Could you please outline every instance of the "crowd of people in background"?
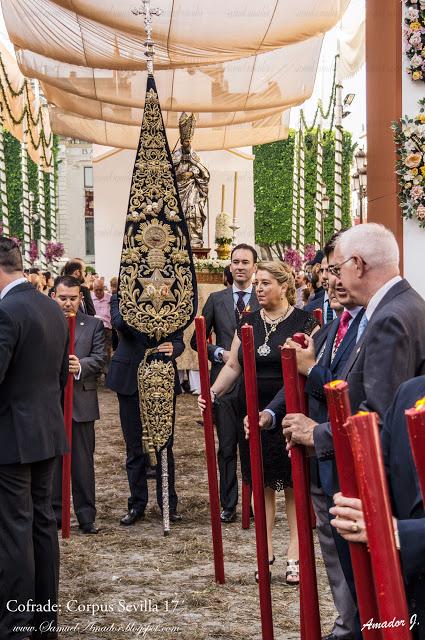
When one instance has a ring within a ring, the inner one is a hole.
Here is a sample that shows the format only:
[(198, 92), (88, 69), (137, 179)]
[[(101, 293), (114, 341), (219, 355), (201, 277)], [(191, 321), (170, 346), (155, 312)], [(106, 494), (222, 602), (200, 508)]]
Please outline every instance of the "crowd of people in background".
[[(409, 609), (420, 623), (414, 630), (414, 637), (425, 640), (425, 514), (404, 420), (404, 411), (425, 395), (425, 302), (399, 274), (399, 253), (393, 234), (380, 225), (364, 224), (335, 235), (313, 260), (297, 271), (281, 262), (258, 262), (256, 248), (245, 244), (235, 246), (223, 275), (223, 289), (210, 295), (201, 311), (206, 320), (211, 377), (211, 394), (217, 431), (222, 523), (230, 524), (237, 519), (238, 489), (238, 450), (243, 481), (250, 484), (249, 425), (246, 414), (243, 358), (240, 325), (247, 322), (253, 326), (257, 370), (270, 573), (275, 560), (273, 535), (277, 491), (284, 490), (290, 536), (285, 579), (291, 586), (299, 583), (299, 554), (289, 449), (296, 444), (311, 448), (311, 492), (322, 553), (338, 615), (328, 640), (361, 640), (355, 585), (347, 542), (368, 543), (361, 501), (341, 496), (323, 384), (339, 378), (349, 383), (352, 411), (376, 411), (382, 428), (382, 443)], [(10, 239), (0, 238), (0, 414), (4, 417), (0, 434), (0, 513), (3, 534), (0, 555), (3, 584), (15, 584), (18, 566), (20, 592), (36, 602), (57, 602), (59, 560), (56, 529), (61, 526), (61, 457), (67, 448), (60, 400), (69, 374), (74, 376), (74, 404), (72, 450), (72, 482), (74, 509), (82, 534), (97, 534), (94, 473), (95, 421), (99, 418), (98, 379), (105, 374), (105, 386), (117, 393), (121, 426), (126, 446), (126, 469), (130, 494), (125, 515), (119, 519), (122, 526), (131, 526), (144, 517), (148, 499), (149, 460), (142, 448), (142, 431), (136, 373), (147, 348), (146, 337), (127, 325), (119, 312), (116, 277), (107, 282), (76, 257), (65, 264), (57, 277), (34, 267), (23, 272), (20, 250)], [(286, 414), (279, 353), (283, 343), (295, 348), (299, 373), (307, 377), (308, 414)], [(32, 638), (42, 637), (36, 630), (40, 617), (27, 612), (19, 617), (0, 614), (0, 637), (26, 640), (30, 636), (12, 634), (11, 627), (19, 622), (36, 624)], [(175, 360), (185, 349), (182, 332), (177, 332), (158, 345), (158, 351), (174, 362), (176, 397), (181, 391)], [(174, 483), (174, 460), (171, 437), (167, 451), (169, 486), (170, 521), (177, 524), (181, 519)], [(66, 317), (76, 314), (76, 350), (69, 356)], [(157, 504), (162, 511), (161, 459), (154, 470)], [(304, 332), (307, 348), (301, 349), (290, 337)], [(313, 310), (322, 310), (323, 324), (320, 329)], [(205, 408), (204, 398), (198, 397), (199, 409)]]

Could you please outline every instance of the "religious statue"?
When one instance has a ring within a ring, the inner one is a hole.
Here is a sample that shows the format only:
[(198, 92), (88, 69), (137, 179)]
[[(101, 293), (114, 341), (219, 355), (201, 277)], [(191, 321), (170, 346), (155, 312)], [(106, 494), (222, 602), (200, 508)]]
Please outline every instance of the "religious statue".
[(208, 189), (210, 177), (208, 169), (202, 164), (198, 155), (190, 148), (196, 124), (196, 117), (192, 114), (181, 113), (179, 124), (181, 147), (173, 153), (173, 162), (176, 174), (178, 189), (182, 207), (188, 227), (193, 249), (203, 247), (203, 229), (207, 216)]

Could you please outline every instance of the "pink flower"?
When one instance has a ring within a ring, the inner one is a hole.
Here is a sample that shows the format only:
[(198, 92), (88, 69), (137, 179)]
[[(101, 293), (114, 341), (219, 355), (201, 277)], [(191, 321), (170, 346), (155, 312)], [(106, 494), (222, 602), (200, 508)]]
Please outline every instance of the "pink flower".
[(409, 41), (412, 46), (417, 47), (422, 46), (422, 40), (420, 32), (417, 31), (413, 33), (410, 38)]
[(416, 215), (419, 220), (425, 220), (425, 206), (423, 205), (419, 205), (416, 211)]
[(422, 186), (417, 185), (413, 187), (410, 192), (410, 196), (415, 200), (417, 200), (422, 197), (423, 193), (424, 193), (423, 188)]
[(302, 264), (302, 259), (298, 251), (294, 249), (290, 248), (285, 251), (284, 255), (284, 259), (286, 263), (295, 269), (298, 270), (301, 268)]
[(419, 10), (412, 7), (409, 7), (408, 12), (407, 10), (407, 15), (410, 20), (417, 20), (419, 17)]

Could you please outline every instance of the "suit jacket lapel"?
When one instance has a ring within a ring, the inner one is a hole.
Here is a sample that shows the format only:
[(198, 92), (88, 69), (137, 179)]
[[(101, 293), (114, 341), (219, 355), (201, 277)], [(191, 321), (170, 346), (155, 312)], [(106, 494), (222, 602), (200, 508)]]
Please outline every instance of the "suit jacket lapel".
[(378, 315), (378, 311), (380, 310), (396, 296), (410, 288), (410, 284), (404, 279), (395, 284), (385, 295), (377, 307), (370, 320), (355, 348), (353, 350), (342, 374), (341, 377), (345, 379), (352, 368), (362, 349), (366, 337)]
[(224, 306), (231, 322), (232, 326), (236, 327), (236, 318), (234, 309), (233, 292), (232, 287), (228, 287), (225, 292), (224, 299)]
[(84, 314), (79, 311), (77, 314), (76, 318), (75, 335), (75, 345), (76, 345), (84, 331), (85, 322), (84, 321)]
[(346, 334), (336, 353), (334, 358), (331, 363), (331, 370), (335, 369), (342, 356), (348, 348), (353, 346), (353, 340), (355, 344), (359, 325), (362, 318), (364, 314), (364, 310), (361, 310), (352, 322)]

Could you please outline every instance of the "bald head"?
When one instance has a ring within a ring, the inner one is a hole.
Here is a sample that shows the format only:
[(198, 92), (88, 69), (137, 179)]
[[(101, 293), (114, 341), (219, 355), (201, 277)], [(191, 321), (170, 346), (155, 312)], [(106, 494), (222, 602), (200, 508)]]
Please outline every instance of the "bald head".
[(104, 282), (102, 279), (98, 278), (94, 280), (93, 285), (93, 291), (96, 297), (100, 300), (104, 297)]

